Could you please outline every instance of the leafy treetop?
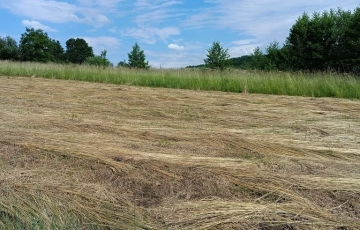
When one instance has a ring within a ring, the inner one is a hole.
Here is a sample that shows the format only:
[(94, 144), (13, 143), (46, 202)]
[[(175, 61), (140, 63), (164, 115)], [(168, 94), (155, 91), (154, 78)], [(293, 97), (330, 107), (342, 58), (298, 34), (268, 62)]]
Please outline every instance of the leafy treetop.
[(61, 44), (57, 41), (53, 40), (49, 38), (48, 34), (44, 32), (40, 29), (36, 30), (32, 28), (26, 28), (26, 32), (21, 35), (20, 44), (20, 55), (22, 61), (45, 62), (49, 62), (51, 61), (55, 62), (59, 61), (56, 56), (58, 56), (54, 54), (57, 53), (59, 49), (58, 45)]
[(216, 41), (214, 41), (211, 48), (207, 50), (208, 52), (206, 60), (205, 58), (204, 61), (206, 66), (213, 69), (217, 69), (224, 70), (229, 64), (228, 60), (230, 57), (229, 52), (228, 54), (228, 49), (224, 49), (220, 44), (220, 42)]
[(128, 66), (134, 68), (144, 68), (146, 69), (150, 67), (148, 64), (148, 61), (146, 61), (146, 58), (143, 50), (141, 50), (139, 45), (136, 42), (131, 52), (129, 53), (128, 54)]
[(77, 64), (81, 64), (89, 57), (94, 57), (94, 55), (92, 47), (88, 45), (88, 44), (84, 39), (80, 38), (71, 38), (66, 41), (66, 57), (69, 62)]
[(12, 37), (8, 36), (5, 37), (1, 38), (0, 39), (0, 60), (19, 60), (19, 48), (17, 42)]

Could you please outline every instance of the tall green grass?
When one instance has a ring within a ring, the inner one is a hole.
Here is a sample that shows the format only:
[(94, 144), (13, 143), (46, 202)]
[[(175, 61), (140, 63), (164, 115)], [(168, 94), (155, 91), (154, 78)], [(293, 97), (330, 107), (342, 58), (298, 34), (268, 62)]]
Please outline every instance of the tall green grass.
[(47, 78), (96, 82), (116, 84), (121, 84), (154, 87), (220, 91), (231, 92), (242, 92), (266, 94), (283, 95), (315, 97), (324, 97), (353, 98), (360, 99), (360, 78), (331, 73), (298, 73), (276, 72), (267, 72), (236, 70), (218, 71), (195, 69), (154, 69), (146, 70), (122, 68), (104, 68), (75, 65), (43, 64), (37, 63), (23, 63), (0, 61), (0, 75), (7, 76), (33, 76)]

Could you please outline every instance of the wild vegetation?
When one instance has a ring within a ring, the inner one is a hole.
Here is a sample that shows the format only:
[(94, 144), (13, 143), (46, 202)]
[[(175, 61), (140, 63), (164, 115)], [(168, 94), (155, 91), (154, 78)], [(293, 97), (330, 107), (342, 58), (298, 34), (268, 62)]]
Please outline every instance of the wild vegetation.
[(303, 73), (299, 72), (295, 73), (279, 72), (246, 71), (233, 69), (225, 71), (219, 70), (215, 71), (196, 69), (188, 69), (160, 70), (152, 69), (148, 70), (140, 69), (118, 68), (98, 68), (89, 66), (71, 65), (45, 64), (6, 62), (0, 62), (0, 74), (4, 76), (25, 76), (32, 77), (53, 78), (67, 80), (73, 80), (142, 86), (172, 88), (221, 91), (230, 92), (241, 92), (298, 96), (351, 98), (360, 99), (360, 79), (350, 75), (344, 75), (333, 73)]

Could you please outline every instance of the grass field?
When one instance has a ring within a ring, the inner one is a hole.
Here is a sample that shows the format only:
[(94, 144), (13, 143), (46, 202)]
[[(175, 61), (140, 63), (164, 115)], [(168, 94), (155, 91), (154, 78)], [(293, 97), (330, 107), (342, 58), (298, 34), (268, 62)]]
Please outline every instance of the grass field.
[(213, 91), (259, 93), (264, 94), (297, 96), (320, 97), (330, 97), (356, 99), (360, 99), (360, 78), (356, 76), (343, 75), (331, 73), (299, 73), (246, 71), (242, 70), (232, 69), (225, 71), (213, 71), (197, 69), (169, 69), (161, 70), (157, 69), (145, 70), (122, 68), (101, 68), (88, 66), (30, 63), (23, 63), (0, 61), (0, 75), (7, 76), (33, 76), (47, 78), (72, 80), (141, 86), (184, 89), (205, 90)]
[(156, 88), (35, 78), (9, 77), (0, 77), (0, 229), (267, 229), (358, 229), (360, 221), (360, 100), (328, 98), (298, 97)]

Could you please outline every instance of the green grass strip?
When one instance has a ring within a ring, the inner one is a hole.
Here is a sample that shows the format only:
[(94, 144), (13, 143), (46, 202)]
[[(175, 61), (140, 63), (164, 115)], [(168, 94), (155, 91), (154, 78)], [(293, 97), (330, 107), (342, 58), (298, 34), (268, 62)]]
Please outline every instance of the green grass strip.
[(360, 99), (360, 78), (353, 76), (349, 76), (331, 73), (301, 73), (248, 71), (233, 69), (224, 71), (220, 71), (203, 69), (152, 69), (148, 70), (121, 68), (103, 68), (70, 64), (68, 65), (16, 62), (0, 61), (0, 75), (7, 76), (15, 76), (51, 78), (55, 79), (72, 80), (118, 84), (122, 84), (151, 87), (175, 88), (182, 89), (223, 91), (226, 92), (243, 92), (265, 94), (298, 96), (313, 97), (328, 97)]

